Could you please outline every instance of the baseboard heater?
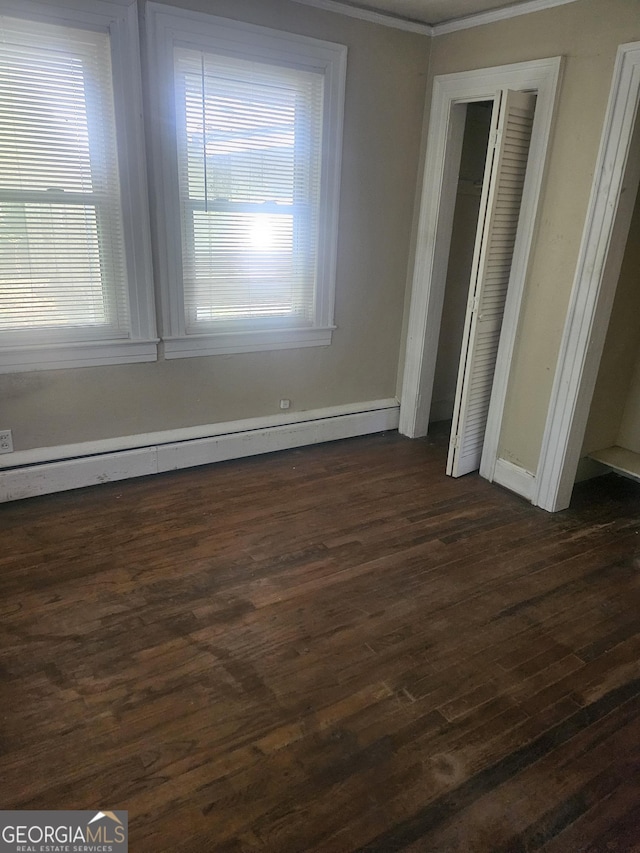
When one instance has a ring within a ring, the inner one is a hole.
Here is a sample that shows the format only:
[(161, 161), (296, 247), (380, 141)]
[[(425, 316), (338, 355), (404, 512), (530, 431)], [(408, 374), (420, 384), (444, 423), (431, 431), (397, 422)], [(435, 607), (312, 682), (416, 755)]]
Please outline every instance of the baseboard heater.
[(80, 443), (13, 452), (0, 460), (0, 503), (94, 485), (314, 444), (396, 429), (399, 421), (399, 402), (394, 398), (286, 414)]

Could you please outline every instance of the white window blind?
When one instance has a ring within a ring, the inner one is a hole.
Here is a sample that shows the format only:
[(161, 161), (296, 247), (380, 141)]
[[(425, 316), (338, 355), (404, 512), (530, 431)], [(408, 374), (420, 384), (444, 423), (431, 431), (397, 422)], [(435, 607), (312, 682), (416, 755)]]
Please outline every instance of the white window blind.
[(105, 33), (0, 17), (0, 331), (3, 342), (63, 341), (126, 337), (129, 329), (127, 281), (119, 189), (109, 36)]
[(180, 192), (185, 329), (188, 333), (291, 327), (309, 327), (315, 324), (324, 77), (319, 73), (178, 47), (174, 49), (178, 170)]

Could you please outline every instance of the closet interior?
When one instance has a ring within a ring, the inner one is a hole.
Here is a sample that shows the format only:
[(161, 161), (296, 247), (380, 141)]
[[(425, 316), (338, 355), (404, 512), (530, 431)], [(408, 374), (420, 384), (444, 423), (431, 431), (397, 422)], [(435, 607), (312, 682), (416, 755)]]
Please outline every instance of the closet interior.
[[(598, 374), (583, 445), (582, 456), (619, 473), (640, 480), (640, 192), (637, 192), (606, 339)], [(602, 473), (603, 469), (589, 468), (582, 463), (583, 474)]]

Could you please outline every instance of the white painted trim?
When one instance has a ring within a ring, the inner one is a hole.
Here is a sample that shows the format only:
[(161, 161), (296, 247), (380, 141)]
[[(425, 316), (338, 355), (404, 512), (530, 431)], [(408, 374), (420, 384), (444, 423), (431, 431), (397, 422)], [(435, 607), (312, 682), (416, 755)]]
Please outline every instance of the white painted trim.
[(196, 335), (164, 339), (164, 353), (166, 360), (186, 357), (286, 349), (316, 346), (329, 346), (332, 341), (333, 327), (326, 329), (310, 328), (273, 330), (258, 332), (231, 333), (211, 335)]
[(288, 411), (272, 415), (204, 425), (123, 436), (107, 439), (46, 447), (0, 455), (0, 468), (13, 468), (22, 466), (132, 449), (145, 448), (150, 446), (195, 440), (234, 433), (259, 430), (305, 422), (385, 410), (398, 410), (399, 404), (395, 398), (382, 399), (297, 412)]
[[(524, 220), (522, 203), (526, 192), (531, 149), (531, 137), (535, 120), (536, 97), (532, 94), (504, 89), (500, 92), (493, 105), (488, 147), (474, 248), (465, 324), (461, 350), (466, 355), (459, 358), (458, 378), (452, 431), (456, 440), (450, 443), (446, 474), (459, 476), (479, 468), (481, 475), (492, 481), (497, 454), (498, 436), (493, 434), (490, 419), (492, 411), (501, 421), (504, 403), (495, 392), (504, 384), (505, 396), (509, 364), (501, 359), (500, 339), (507, 338), (508, 330), (500, 320), (498, 327), (500, 333), (494, 353), (493, 366), (485, 361), (491, 350), (484, 350), (481, 328), (485, 302), (485, 289), (491, 276), (492, 258), (502, 253), (501, 240), (495, 241), (499, 221), (505, 218), (497, 209), (505, 167), (511, 176), (516, 169), (523, 180), (523, 191), (517, 203), (517, 209), (510, 214), (510, 221), (516, 232), (502, 310), (504, 318), (509, 300), (518, 284), (514, 277), (513, 259), (518, 255), (518, 240), (524, 236), (526, 249), (531, 240), (522, 226)], [(527, 151), (520, 159), (508, 153), (510, 137), (509, 127), (511, 112), (514, 108), (526, 111), (531, 121)], [(473, 389), (475, 381), (483, 382), (482, 376), (489, 382), (490, 395), (484, 424), (479, 422)], [(480, 451), (465, 451), (465, 445), (481, 440)], [(484, 337), (487, 346), (491, 338)], [(510, 348), (505, 357), (510, 360)], [(495, 403), (491, 407), (491, 395)], [(485, 366), (480, 367), (476, 359)]]
[[(151, 108), (154, 124), (151, 142), (154, 189), (157, 196), (153, 204), (158, 274), (160, 285), (163, 338), (168, 342), (165, 351), (168, 358), (295, 347), (296, 340), (303, 346), (330, 344), (334, 312), (347, 51), (346, 46), (301, 35), (267, 28), (203, 13), (150, 2), (145, 9)], [(251, 333), (246, 346), (248, 328), (238, 332), (186, 334), (183, 282), (182, 229), (175, 126), (174, 67), (173, 51), (175, 45), (252, 59), (277, 66), (291, 67), (322, 75), (324, 81), (322, 143), (322, 162), (318, 224), (318, 250), (312, 327), (294, 338), (287, 330), (282, 337), (285, 346), (276, 346), (277, 338), (269, 329), (270, 319), (263, 331)], [(264, 334), (265, 347), (256, 346)], [(320, 342), (313, 340), (316, 332), (320, 333)]]
[(535, 476), (529, 471), (506, 460), (500, 458), (496, 460), (493, 481), (528, 500), (532, 500), (535, 492)]
[(516, 5), (506, 6), (484, 12), (477, 13), (457, 19), (443, 22), (432, 26), (433, 36), (438, 36), (453, 32), (485, 25), (512, 18), (576, 2), (576, 0), (528, 0), (528, 2), (521, 2)]
[(113, 80), (122, 211), (123, 218), (131, 332), (130, 341), (148, 341), (157, 337), (156, 314), (152, 258), (147, 159), (143, 111), (142, 74), (137, 5), (132, 3), (121, 17), (114, 21), (110, 27), (112, 50)]
[(551, 133), (562, 67), (561, 58), (555, 58), (555, 66), (544, 80), (539, 80), (536, 87), (538, 93), (517, 231), (511, 267), (488, 414), (480, 470), (480, 475), (492, 481), (498, 455), (498, 446), (507, 395), (510, 370), (516, 343), (516, 337), (535, 230), (537, 214), (545, 169), (547, 149)]
[[(157, 359), (157, 344), (155, 320), (144, 131), (142, 116), (142, 90), (137, 5), (133, 0), (0, 0), (0, 14), (14, 15), (18, 18), (83, 29), (100, 31), (109, 34), (120, 194), (127, 278), (127, 297), (131, 326), (121, 339), (104, 340), (104, 332), (97, 328), (92, 340), (78, 341), (74, 331), (54, 332), (54, 344), (49, 333), (34, 332), (20, 337), (22, 344), (0, 347), (0, 374), (58, 368), (153, 361)], [(38, 342), (25, 344), (30, 338)]]
[(1, 458), (0, 483), (0, 502), (8, 501), (77, 488), (269, 452), (396, 429), (398, 424), (398, 400), (387, 399), (240, 421), (152, 433), (84, 443), (17, 452)]
[(506, 303), (503, 335), (498, 356), (501, 366), (497, 368), (496, 393), (491, 402), (487, 432), (490, 437), (482, 474), (493, 480), (498, 435), (503, 413), (507, 382), (537, 209), (562, 62), (561, 56), (528, 62), (435, 77), (418, 225), (400, 417), (400, 432), (411, 437), (425, 435), (428, 427), (452, 224), (451, 195), (456, 190), (451, 174), (459, 154), (463, 124), (458, 118), (462, 105), (473, 101), (492, 100), (500, 88), (537, 91), (538, 95), (531, 142), (531, 152), (522, 202), (522, 211), (512, 265), (513, 271)]
[(613, 276), (603, 285), (625, 173), (627, 168), (640, 97), (640, 42), (619, 46), (587, 216), (545, 427), (537, 475), (538, 487), (534, 503), (549, 511), (561, 510), (569, 505), (614, 294), (616, 281)]
[(389, 27), (429, 36), (436, 36), (492, 23), (576, 2), (576, 0), (530, 0), (513, 5), (474, 14), (434, 24), (408, 20), (385, 12), (350, 5), (334, 0), (292, 0), (298, 3)]
[(123, 339), (122, 341), (82, 342), (71, 344), (47, 345), (28, 347), (0, 347), (0, 374), (81, 367), (157, 361), (157, 339), (149, 341), (134, 341)]
[(127, 9), (136, 10), (136, 0), (1, 0), (0, 7), (2, 14), (14, 15), (19, 18), (29, 18), (40, 21), (45, 21), (52, 24), (75, 25), (91, 24), (102, 30), (109, 26), (110, 21), (122, 17), (128, 17)]
[(376, 24), (423, 35), (429, 36), (433, 35), (433, 27), (427, 24), (402, 18), (391, 14), (360, 7), (347, 5), (336, 0), (294, 0), (294, 2), (327, 11), (362, 20)]
[(154, 448), (150, 449), (129, 451), (97, 457), (90, 457), (6, 471), (0, 474), (0, 503), (6, 502), (93, 485), (157, 473), (157, 455)]

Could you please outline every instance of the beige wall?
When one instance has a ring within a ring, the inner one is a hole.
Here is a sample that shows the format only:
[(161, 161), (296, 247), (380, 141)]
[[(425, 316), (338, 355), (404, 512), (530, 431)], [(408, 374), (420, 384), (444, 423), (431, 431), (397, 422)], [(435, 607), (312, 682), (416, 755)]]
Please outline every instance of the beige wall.
[(0, 376), (0, 426), (12, 429), (16, 450), (276, 414), (280, 397), (291, 398), (293, 411), (392, 397), (395, 393), (397, 369), (430, 39), (420, 36), (321, 11), (284, 0), (177, 0), (177, 5), (345, 44), (349, 47), (347, 79), (335, 321), (338, 327), (331, 347), (174, 360), (148, 364), (47, 371)]
[(640, 325), (638, 321), (640, 317), (640, 191), (637, 197), (626, 248), (616, 298), (620, 292), (626, 303), (627, 310), (624, 316), (620, 317), (617, 326), (611, 330), (613, 338), (628, 341), (628, 349), (629, 355), (625, 364), (626, 372), (621, 375), (629, 377), (623, 401), (624, 405), (619, 423), (619, 428), (615, 443), (640, 454)]
[(617, 444), (640, 454), (640, 325), (638, 321), (640, 317), (640, 189), (636, 197), (635, 207), (624, 257), (620, 280), (620, 284), (633, 293), (633, 301), (625, 320), (625, 327), (629, 336), (635, 338), (636, 352), (635, 365), (627, 391), (618, 437)]
[(617, 444), (636, 453), (640, 454), (640, 349), (639, 349), (634, 372), (630, 385), (625, 408), (618, 436)]
[(499, 451), (502, 457), (535, 472), (563, 326), (587, 207), (617, 46), (640, 38), (640, 0), (583, 0), (529, 15), (430, 39), (281, 0), (174, 0), (179, 5), (346, 44), (349, 48), (336, 303), (337, 329), (332, 347), (188, 359), (150, 364), (39, 372), (0, 376), (0, 426), (13, 429), (16, 450), (266, 415), (277, 412), (280, 397), (290, 397), (294, 411), (394, 396), (398, 364), (402, 365), (401, 332), (415, 192), (419, 182), (420, 138), (426, 84), (429, 93), (434, 75), (558, 55), (566, 60), (518, 336)]
[(537, 466), (549, 399), (589, 198), (617, 47), (622, 43), (640, 39), (640, 3), (636, 0), (581, 0), (566, 5), (436, 38), (433, 43), (429, 86), (434, 75), (560, 55), (567, 59), (560, 90), (555, 127), (551, 141), (548, 163), (511, 374), (498, 455), (535, 473)]
[(640, 316), (640, 192), (636, 200), (610, 320), (585, 434), (582, 455), (618, 444), (640, 453), (640, 325), (637, 320)]

